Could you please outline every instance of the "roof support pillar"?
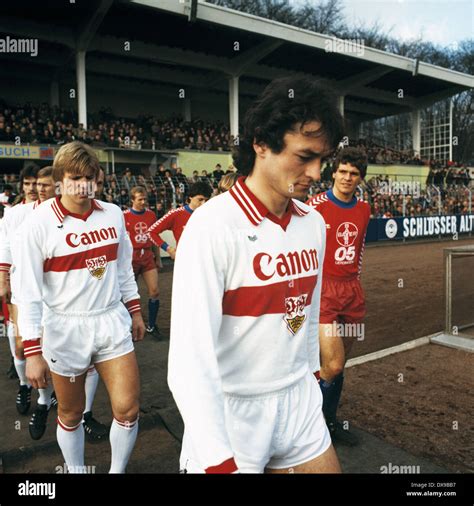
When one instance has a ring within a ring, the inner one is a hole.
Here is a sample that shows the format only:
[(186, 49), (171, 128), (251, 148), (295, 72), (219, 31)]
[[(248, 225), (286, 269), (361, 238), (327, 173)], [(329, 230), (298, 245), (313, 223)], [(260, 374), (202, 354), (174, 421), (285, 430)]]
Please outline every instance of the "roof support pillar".
[(239, 76), (231, 76), (229, 79), (229, 109), (230, 131), (231, 137), (232, 135), (234, 139), (238, 137), (239, 133)]
[(421, 114), (419, 109), (415, 109), (411, 114), (411, 118), (412, 140), (412, 144), (413, 150), (415, 155), (420, 155), (421, 145)]
[(338, 103), (337, 101), (339, 111), (342, 116), (344, 117), (344, 102), (345, 96), (343, 95), (339, 95), (338, 98)]
[(76, 51), (76, 71), (77, 89), (78, 111), (78, 116), (79, 124), (82, 124), (84, 129), (87, 129), (87, 113), (86, 90), (86, 72), (85, 61), (86, 51)]
[(55, 78), (54, 77), (50, 83), (50, 106), (53, 107), (59, 107), (59, 84), (58, 79)]
[(186, 97), (183, 102), (183, 116), (185, 121), (190, 122), (191, 120), (191, 99), (188, 97)]

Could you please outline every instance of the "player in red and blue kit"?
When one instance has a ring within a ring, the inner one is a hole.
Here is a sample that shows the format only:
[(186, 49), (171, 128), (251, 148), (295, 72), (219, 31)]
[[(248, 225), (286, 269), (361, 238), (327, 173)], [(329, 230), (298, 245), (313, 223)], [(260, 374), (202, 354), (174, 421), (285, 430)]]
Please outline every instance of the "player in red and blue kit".
[(151, 226), (148, 231), (151, 241), (158, 247), (162, 249), (169, 254), (174, 261), (176, 252), (175, 248), (165, 242), (159, 235), (166, 230), (171, 230), (175, 239), (177, 247), (185, 226), (194, 211), (203, 204), (209, 200), (212, 194), (212, 189), (206, 182), (197, 182), (190, 186), (188, 198), (188, 203), (184, 206), (171, 210)]
[[(146, 329), (148, 333), (155, 333), (157, 338), (160, 338), (159, 332), (156, 328), (156, 324), (159, 308), (159, 294), (158, 271), (153, 250), (153, 245), (149, 237), (148, 232), (149, 228), (155, 223), (156, 219), (154, 212), (146, 208), (147, 196), (145, 188), (140, 186), (132, 187), (131, 192), (130, 191), (132, 207), (124, 212), (126, 229), (132, 243), (133, 249), (132, 266), (136, 278), (142, 275), (147, 287), (149, 297), (148, 304), (148, 324)], [(159, 260), (158, 253), (157, 254), (157, 260)]]
[(342, 390), (344, 377), (343, 372), (347, 355), (351, 348), (355, 338), (363, 339), (362, 323), (366, 312), (364, 294), (360, 281), (361, 266), (366, 232), (370, 217), (370, 204), (357, 199), (355, 195), (357, 187), (365, 176), (367, 168), (367, 156), (357, 148), (346, 148), (339, 153), (333, 165), (333, 188), (328, 191), (311, 198), (307, 203), (322, 215), (326, 223), (327, 237), (326, 254), (324, 264), (320, 316), (320, 385), (323, 395), (323, 410), (332, 438), (350, 446), (357, 444), (357, 439), (346, 426), (336, 420), (336, 413)]

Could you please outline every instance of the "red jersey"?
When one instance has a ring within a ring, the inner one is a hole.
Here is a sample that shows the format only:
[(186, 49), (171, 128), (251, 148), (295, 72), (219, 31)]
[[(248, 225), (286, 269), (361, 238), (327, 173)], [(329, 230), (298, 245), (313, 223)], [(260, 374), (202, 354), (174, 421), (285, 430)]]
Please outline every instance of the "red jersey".
[(331, 190), (315, 196), (308, 200), (307, 204), (320, 213), (326, 222), (326, 249), (323, 270), (324, 274), (332, 277), (348, 279), (360, 277), (363, 253), (365, 245), (365, 237), (370, 217), (370, 205), (364, 201), (358, 200), (355, 196), (351, 202), (347, 203), (336, 198)]
[(153, 247), (148, 234), (149, 227), (156, 221), (156, 216), (153, 211), (148, 209), (141, 212), (133, 210), (131, 208), (124, 211), (124, 216), (127, 232), (131, 240), (134, 249), (145, 249)]
[(193, 211), (187, 204), (186, 206), (171, 210), (160, 219), (153, 224), (148, 230), (149, 236), (154, 244), (166, 251), (168, 244), (162, 240), (159, 234), (167, 230), (171, 230), (176, 241), (176, 246), (177, 246), (183, 231)]

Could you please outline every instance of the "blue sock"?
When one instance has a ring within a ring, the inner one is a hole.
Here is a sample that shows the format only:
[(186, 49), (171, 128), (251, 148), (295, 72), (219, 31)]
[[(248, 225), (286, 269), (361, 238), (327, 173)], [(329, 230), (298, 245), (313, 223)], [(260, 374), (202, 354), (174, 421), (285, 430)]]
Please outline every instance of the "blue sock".
[(343, 373), (338, 374), (330, 384), (321, 377), (319, 382), (323, 397), (323, 413), (327, 422), (335, 422), (336, 418), (336, 414), (342, 391), (344, 377)]
[(159, 299), (149, 299), (148, 302), (148, 319), (149, 325), (150, 327), (154, 327), (156, 325), (156, 321), (159, 309)]

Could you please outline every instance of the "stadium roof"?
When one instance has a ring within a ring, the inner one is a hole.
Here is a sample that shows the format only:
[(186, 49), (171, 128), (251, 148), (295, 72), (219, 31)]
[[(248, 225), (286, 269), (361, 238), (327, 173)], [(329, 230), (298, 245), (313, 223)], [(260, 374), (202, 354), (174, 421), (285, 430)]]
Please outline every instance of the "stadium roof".
[[(9, 36), (40, 39), (39, 55), (0, 53), (3, 75), (32, 78), (31, 65), (36, 64), (34, 77), (50, 79), (63, 73), (75, 74), (75, 50), (87, 50), (86, 73), (98, 79), (112, 76), (120, 82), (124, 80), (124, 90), (132, 81), (138, 86), (152, 87), (158, 83), (173, 90), (177, 85), (194, 89), (198, 95), (229, 94), (228, 77), (239, 76), (239, 96), (244, 99), (256, 96), (271, 79), (290, 74), (313, 76), (324, 85), (345, 98), (345, 115), (361, 121), (420, 109), (474, 86), (474, 77), (461, 73), (367, 47), (347, 44), (343, 47), (337, 39), (288, 25), (199, 1), (193, 18), (190, 0), (97, 0), (70, 3), (54, 0), (47, 3), (3, 2), (0, 7), (0, 31)], [(130, 42), (130, 49), (126, 49), (125, 42)], [(398, 91), (403, 89), (403, 99)]]

